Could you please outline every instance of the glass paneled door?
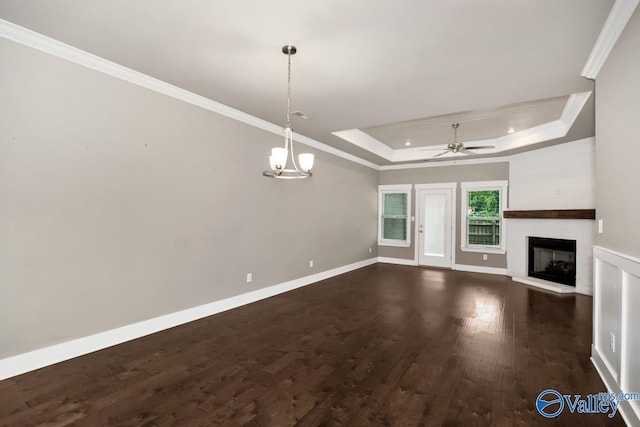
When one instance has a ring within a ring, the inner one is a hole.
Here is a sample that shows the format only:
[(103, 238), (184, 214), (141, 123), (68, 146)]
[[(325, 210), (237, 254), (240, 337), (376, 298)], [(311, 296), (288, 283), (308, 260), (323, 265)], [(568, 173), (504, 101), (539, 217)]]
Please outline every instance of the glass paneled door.
[(434, 188), (418, 190), (419, 196), (418, 237), (419, 265), (442, 267), (452, 267), (452, 227), (453, 223), (452, 219), (453, 189), (449, 188)]

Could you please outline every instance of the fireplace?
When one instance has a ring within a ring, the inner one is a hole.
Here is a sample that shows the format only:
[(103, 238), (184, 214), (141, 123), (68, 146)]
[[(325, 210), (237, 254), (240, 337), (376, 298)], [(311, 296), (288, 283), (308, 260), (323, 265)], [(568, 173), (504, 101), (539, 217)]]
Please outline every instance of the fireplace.
[(570, 240), (534, 237), (528, 237), (529, 258), (528, 259), (528, 276), (571, 286), (576, 286), (576, 240)]

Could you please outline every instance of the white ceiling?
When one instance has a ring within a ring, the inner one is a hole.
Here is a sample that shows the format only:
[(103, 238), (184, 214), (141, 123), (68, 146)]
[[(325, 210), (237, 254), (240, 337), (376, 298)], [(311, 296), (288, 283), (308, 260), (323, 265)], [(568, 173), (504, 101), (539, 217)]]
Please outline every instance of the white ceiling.
[[(593, 82), (579, 76), (611, 8), (614, 0), (483, 0), (450, 0), (446, 1), (400, 0), (386, 2), (325, 0), (321, 2), (238, 0), (137, 0), (83, 0), (1, 0), (0, 9), (1, 18), (274, 123), (283, 124), (286, 105), (286, 58), (280, 51), (282, 44), (296, 44), (299, 53), (293, 57), (293, 109), (303, 111), (311, 120), (295, 120), (294, 127), (297, 132), (381, 165), (390, 161), (331, 134), (346, 129), (366, 129), (373, 133), (384, 125), (469, 111), (499, 109), (508, 105), (556, 98), (593, 90)], [(565, 138), (555, 139), (552, 144), (593, 135), (593, 96)]]

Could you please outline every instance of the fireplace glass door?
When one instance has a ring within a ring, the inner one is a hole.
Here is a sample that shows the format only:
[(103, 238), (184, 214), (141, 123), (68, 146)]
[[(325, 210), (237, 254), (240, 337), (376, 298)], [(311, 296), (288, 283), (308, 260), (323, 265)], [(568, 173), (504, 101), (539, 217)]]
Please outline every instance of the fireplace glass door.
[(576, 240), (571, 240), (557, 239), (533, 237), (529, 237), (529, 276), (551, 281), (571, 286), (575, 286), (576, 272)]

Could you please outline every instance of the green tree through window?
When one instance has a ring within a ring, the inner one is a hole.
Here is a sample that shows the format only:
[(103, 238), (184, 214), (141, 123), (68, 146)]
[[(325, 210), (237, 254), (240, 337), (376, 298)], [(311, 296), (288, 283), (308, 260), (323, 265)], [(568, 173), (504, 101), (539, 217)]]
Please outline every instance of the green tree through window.
[(500, 197), (499, 190), (492, 190), (488, 191), (470, 191), (468, 194), (469, 197), (468, 204), (470, 211), (468, 216), (483, 217), (499, 217), (500, 207)]
[(468, 198), (467, 233), (468, 244), (473, 245), (496, 246), (500, 246), (500, 190), (481, 190), (479, 191), (468, 191)]

